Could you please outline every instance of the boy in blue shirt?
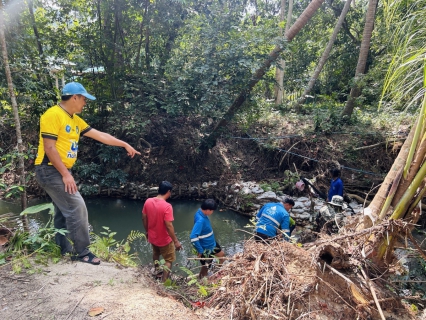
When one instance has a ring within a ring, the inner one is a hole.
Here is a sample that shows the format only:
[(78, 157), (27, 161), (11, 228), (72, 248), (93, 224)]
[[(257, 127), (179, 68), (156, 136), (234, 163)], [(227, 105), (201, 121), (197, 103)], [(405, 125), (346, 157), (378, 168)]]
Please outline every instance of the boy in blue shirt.
[(207, 258), (200, 260), (201, 265), (202, 265), (199, 276), (200, 279), (207, 276), (208, 270), (214, 258), (219, 258), (219, 266), (223, 263), (225, 254), (215, 239), (209, 218), (217, 208), (216, 202), (212, 199), (207, 199), (203, 201), (200, 209), (195, 213), (194, 220), (194, 225), (190, 235), (191, 242), (197, 251), (198, 255), (198, 258)]
[(256, 216), (257, 221), (255, 230), (256, 232), (255, 241), (259, 242), (263, 242), (265, 239), (268, 243), (272, 239), (278, 236), (278, 230), (281, 230), (283, 233), (283, 237), (286, 241), (290, 237), (292, 229), (294, 229), (295, 224), (291, 225), (290, 217), (289, 212), (296, 203), (291, 199), (287, 198), (281, 203), (267, 203), (261, 208)]

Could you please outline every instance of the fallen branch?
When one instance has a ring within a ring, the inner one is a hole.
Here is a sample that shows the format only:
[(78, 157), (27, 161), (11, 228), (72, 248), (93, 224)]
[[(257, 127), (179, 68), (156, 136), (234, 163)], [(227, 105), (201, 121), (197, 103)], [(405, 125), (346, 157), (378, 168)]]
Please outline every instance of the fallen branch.
[(76, 308), (81, 302), (85, 296), (86, 295), (85, 293), (82, 297), (73, 308), (71, 311), (64, 320), (67, 320), (74, 311)]
[(395, 139), (391, 141), (386, 141), (378, 143), (372, 145), (366, 146), (355, 148), (353, 148), (353, 151), (355, 151), (367, 149), (373, 148), (377, 146), (394, 142), (401, 141), (405, 141), (405, 138), (401, 138), (399, 139)]
[(382, 320), (386, 320), (385, 316), (384, 315), (379, 302), (378, 301), (374, 288), (371, 283), (370, 279), (369, 278), (366, 274), (362, 268), (360, 268), (361, 271), (368, 285), (371, 292), (376, 305), (378, 309), (380, 315), (382, 319)]

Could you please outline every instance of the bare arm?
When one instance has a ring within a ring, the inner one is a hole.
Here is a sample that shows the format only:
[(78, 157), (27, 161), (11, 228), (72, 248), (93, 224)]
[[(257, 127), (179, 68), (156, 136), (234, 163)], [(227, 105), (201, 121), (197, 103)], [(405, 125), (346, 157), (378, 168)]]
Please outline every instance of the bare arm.
[(44, 149), (47, 156), (49, 160), (62, 176), (63, 181), (65, 186), (65, 191), (71, 194), (75, 194), (77, 191), (77, 186), (73, 177), (66, 167), (62, 161), (58, 152), (56, 148), (56, 140), (49, 139), (43, 138)]
[(144, 230), (145, 228), (147, 240), (148, 240), (148, 219), (147, 215), (143, 213), (142, 215)]
[(168, 233), (174, 243), (175, 246), (177, 251), (179, 251), (180, 250), (182, 246), (180, 242), (178, 240), (175, 234), (174, 227), (172, 223), (172, 221), (165, 221), (165, 225)]
[(133, 158), (135, 154), (141, 155), (139, 154), (141, 153), (137, 151), (127, 143), (119, 139), (118, 139), (107, 133), (99, 131), (95, 129), (92, 129), (85, 133), (84, 136), (89, 137), (98, 141), (105, 144), (113, 146), (117, 146), (125, 148), (128, 154), (131, 158)]

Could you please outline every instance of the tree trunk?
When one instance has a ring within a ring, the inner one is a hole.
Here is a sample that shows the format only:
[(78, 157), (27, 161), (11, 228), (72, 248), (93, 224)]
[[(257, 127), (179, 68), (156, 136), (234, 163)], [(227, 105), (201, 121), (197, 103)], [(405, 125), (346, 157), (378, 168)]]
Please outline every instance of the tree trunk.
[(326, 62), (327, 61), (333, 45), (341, 28), (347, 13), (350, 7), (352, 0), (347, 0), (342, 10), (333, 32), (327, 45), (325, 50), (322, 55), (314, 72), (309, 82), (302, 95), (296, 103), (295, 109), (298, 113), (300, 110), (300, 106), (306, 101), (306, 96), (310, 93), (314, 86), (316, 81)]
[(30, 0), (28, 3), (28, 5), (31, 21), (33, 28), (34, 34), (36, 39), (38, 51), (39, 51), (39, 56), (42, 57), (44, 52), (43, 53), (43, 48), (41, 43), (39, 34), (34, 15), (33, 2), (34, 1)]
[(413, 139), (416, 125), (411, 130), (391, 168), (379, 189), (375, 196), (367, 208), (364, 209), (363, 221), (357, 229), (359, 230), (371, 227), (377, 220), (383, 206), (385, 202), (389, 191), (392, 185), (398, 174), (403, 168), (406, 162), (407, 158)]
[[(6, 77), (7, 80), (9, 93), (11, 100), (15, 123), (15, 127), (17, 138), (17, 145), (19, 154), (18, 157), (18, 169), (20, 177), (20, 186), (23, 187), (23, 191), (21, 193), (21, 208), (23, 212), (27, 207), (27, 198), (25, 184), (26, 186), (25, 177), (25, 170), (23, 153), (24, 149), (22, 137), (21, 133), (20, 120), (18, 111), (18, 107), (14, 90), (10, 68), (8, 60), (7, 48), (6, 43), (4, 29), (5, 31), (5, 26), (3, 12), (3, 7), (0, 3), (0, 40), (2, 48), (3, 63), (4, 65)], [(26, 216), (22, 216), (22, 221), (24, 229), (28, 231), (28, 221)]]
[(366, 18), (361, 45), (358, 61), (356, 69), (354, 85), (353, 85), (348, 99), (344, 109), (342, 113), (342, 117), (350, 118), (353, 112), (355, 105), (355, 101), (359, 96), (361, 92), (361, 88), (359, 82), (365, 71), (366, 64), (369, 51), (371, 38), (374, 27), (374, 19), (378, 0), (370, 0), (369, 3), (366, 15)]
[[(283, 59), (279, 59), (277, 62), (275, 77), (276, 84), (275, 85), (275, 104), (278, 105), (282, 103), (283, 95), (283, 82), (284, 74), (285, 62)], [(285, 7), (286, 3), (285, 0), (281, 0), (281, 2), (280, 23), (283, 23), (285, 20)], [(279, 36), (282, 37), (283, 33), (283, 29), (280, 25), (279, 32)], [(287, 31), (287, 27), (290, 23), (291, 22), (287, 20), (286, 25), (286, 30), (284, 31)]]
[[(276, 60), (285, 47), (281, 45), (277, 45), (272, 51), (267, 59), (262, 64), (260, 68), (256, 70), (248, 84), (237, 97), (219, 122), (208, 137), (201, 142), (201, 149), (209, 149), (215, 146), (217, 139), (227, 125), (233, 118), (247, 98), (253, 88), (266, 72), (269, 68), (272, 62)], [(284, 36), (286, 41), (290, 42), (307, 23), (316, 12), (322, 4), (324, 0), (313, 0), (304, 11)]]

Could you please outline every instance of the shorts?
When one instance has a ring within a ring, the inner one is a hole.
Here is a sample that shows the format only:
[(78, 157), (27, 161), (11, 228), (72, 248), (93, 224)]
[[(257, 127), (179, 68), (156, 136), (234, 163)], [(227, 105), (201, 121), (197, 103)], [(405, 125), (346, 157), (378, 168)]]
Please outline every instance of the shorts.
[(254, 239), (257, 242), (264, 242), (271, 243), (269, 242), (278, 237), (274, 236), (276, 237), (271, 237), (266, 235), (262, 233), (256, 232)]
[(170, 263), (176, 260), (175, 247), (173, 241), (168, 244), (168, 245), (161, 247), (159, 247), (153, 244), (151, 244), (153, 249), (153, 253), (156, 255), (161, 255), (164, 259), (166, 262), (170, 262)]
[[(221, 252), (222, 250), (218, 242), (216, 242), (216, 247), (212, 250), (205, 250), (205, 252), (200, 256), (203, 258), (215, 258), (215, 255)], [(203, 266), (207, 264), (208, 267), (210, 267), (213, 261), (213, 259), (203, 259), (199, 261)]]

